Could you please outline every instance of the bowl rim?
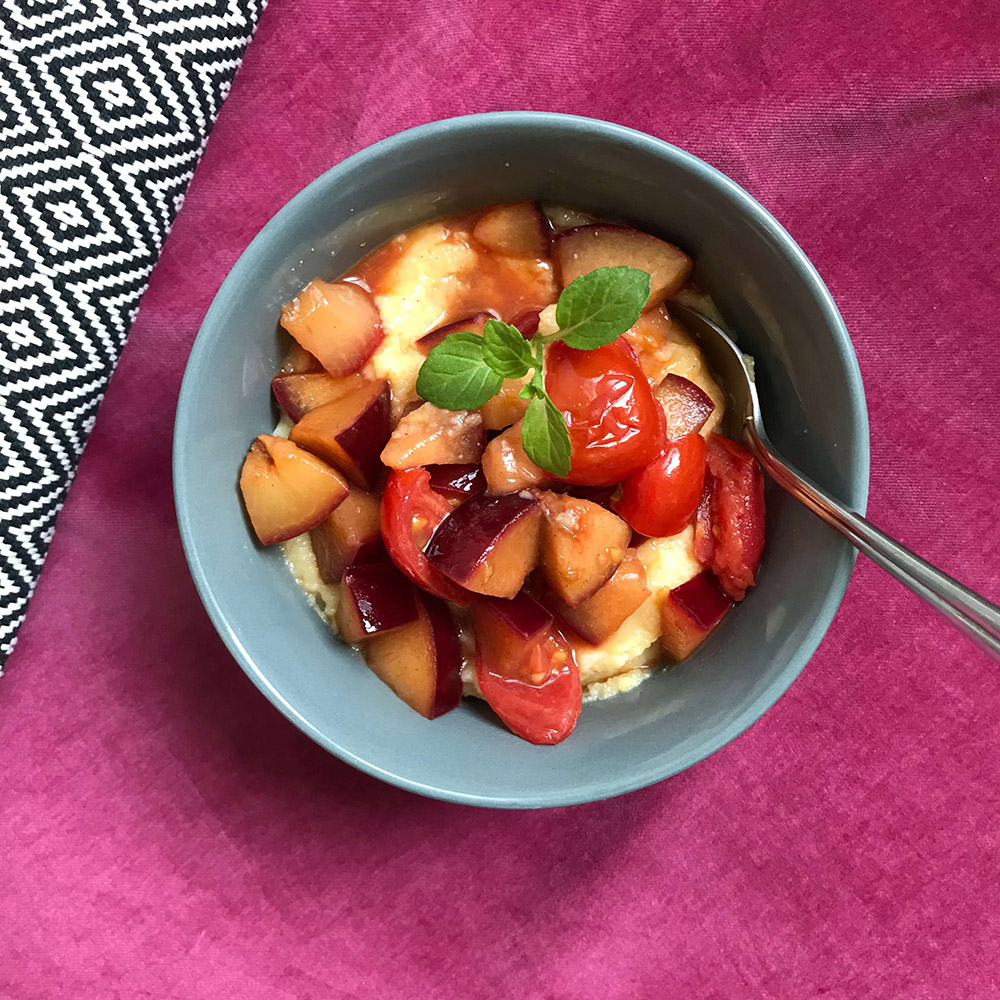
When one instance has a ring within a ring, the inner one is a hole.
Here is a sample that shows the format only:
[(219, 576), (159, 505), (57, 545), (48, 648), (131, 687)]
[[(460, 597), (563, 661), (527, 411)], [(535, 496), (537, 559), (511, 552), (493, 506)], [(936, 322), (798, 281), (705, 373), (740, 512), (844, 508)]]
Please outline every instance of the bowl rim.
[(536, 111), (501, 111), (457, 116), (412, 127), (373, 143), (330, 167), (285, 203), (258, 232), (228, 272), (205, 315), (188, 357), (176, 408), (172, 469), (176, 514), (185, 556), (199, 596), (224, 644), (257, 688), (300, 730), (337, 757), (374, 777), (421, 795), (455, 803), (496, 808), (550, 808), (603, 800), (651, 785), (686, 770), (731, 742), (763, 716), (789, 688), (818, 648), (843, 599), (857, 555), (853, 551), (837, 565), (820, 608), (802, 642), (779, 673), (720, 734), (664, 767), (652, 765), (603, 782), (567, 789), (565, 794), (551, 793), (504, 795), (477, 794), (424, 783), (389, 771), (357, 755), (318, 728), (284, 698), (242, 645), (223, 613), (205, 569), (190, 516), (187, 445), (194, 429), (189, 418), (200, 357), (269, 239), (317, 188), (417, 141), (430, 140), (444, 133), (468, 130), (472, 136), (484, 128), (542, 132), (555, 126), (571, 134), (597, 136), (665, 157), (717, 187), (774, 239), (820, 308), (843, 368), (859, 442), (851, 463), (848, 488), (853, 494), (853, 505), (862, 515), (866, 511), (869, 487), (870, 446), (868, 413), (860, 368), (847, 328), (821, 276), (791, 236), (755, 198), (723, 173), (692, 154), (668, 142), (626, 126), (582, 116)]

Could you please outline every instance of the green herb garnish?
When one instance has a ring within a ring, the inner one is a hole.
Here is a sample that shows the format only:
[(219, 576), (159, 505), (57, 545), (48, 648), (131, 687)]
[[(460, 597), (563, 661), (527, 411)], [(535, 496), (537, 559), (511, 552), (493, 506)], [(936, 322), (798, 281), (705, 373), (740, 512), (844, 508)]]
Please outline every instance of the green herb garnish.
[(577, 278), (561, 292), (556, 307), (557, 332), (549, 336), (537, 335), (527, 342), (516, 328), (497, 320), (488, 320), (482, 337), (468, 331), (452, 333), (431, 350), (418, 375), (416, 388), (421, 397), (437, 406), (449, 410), (477, 409), (499, 392), (505, 379), (518, 379), (533, 373), (519, 395), (530, 400), (522, 425), (522, 441), (526, 454), (541, 468), (557, 476), (564, 476), (570, 471), (571, 447), (564, 416), (551, 400), (544, 389), (544, 348), (559, 339), (573, 349), (591, 350), (613, 342), (637, 321), (650, 294), (650, 274), (637, 269), (622, 266), (601, 268)]

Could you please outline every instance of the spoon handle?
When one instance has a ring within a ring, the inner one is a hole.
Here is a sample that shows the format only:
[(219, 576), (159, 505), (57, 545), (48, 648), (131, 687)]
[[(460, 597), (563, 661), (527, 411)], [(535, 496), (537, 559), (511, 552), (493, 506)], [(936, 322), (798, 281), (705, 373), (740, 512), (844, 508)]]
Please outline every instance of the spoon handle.
[(846, 507), (778, 455), (751, 422), (747, 422), (747, 435), (751, 450), (764, 469), (778, 485), (849, 540), (856, 548), (891, 574), (950, 620), (953, 625), (996, 658), (1000, 660), (1000, 608), (938, 569), (884, 533), (859, 514)]

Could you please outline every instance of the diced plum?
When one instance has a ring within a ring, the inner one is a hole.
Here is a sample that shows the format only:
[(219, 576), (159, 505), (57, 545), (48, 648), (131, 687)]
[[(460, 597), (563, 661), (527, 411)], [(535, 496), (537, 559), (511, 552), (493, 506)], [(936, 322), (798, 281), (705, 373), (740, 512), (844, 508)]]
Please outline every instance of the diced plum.
[(576, 607), (594, 595), (611, 578), (624, 556), (631, 537), (631, 529), (621, 518), (597, 504), (563, 494), (548, 493), (543, 496), (545, 515), (541, 531), (539, 565), (545, 579), (559, 598), (571, 607)]
[(622, 335), (635, 353), (643, 372), (652, 387), (659, 384), (672, 367), (678, 347), (674, 341), (675, 327), (664, 306), (643, 312), (636, 323)]
[(427, 466), (430, 476), (430, 485), (433, 490), (448, 499), (461, 502), (486, 491), (486, 481), (480, 466), (473, 464), (444, 464)]
[(339, 398), (363, 385), (365, 380), (359, 375), (352, 375), (339, 378), (332, 376), (325, 372), (307, 372), (303, 373), (280, 373), (273, 378), (271, 383), (272, 391), (279, 406), (293, 421), (297, 421), (309, 411), (321, 405)]
[(529, 401), (519, 395), (531, 376), (527, 375), (519, 379), (505, 379), (499, 392), (489, 399), (480, 409), (484, 427), (488, 430), (502, 430), (521, 420), (526, 412)]
[(428, 401), (402, 417), (381, 453), (381, 462), (388, 467), (400, 469), (431, 465), (479, 463), (486, 443), (482, 417), (478, 412), (465, 410), (452, 411), (439, 408)]
[(524, 450), (521, 437), (522, 421), (519, 421), (489, 442), (483, 454), (482, 467), (486, 478), (488, 491), (492, 494), (499, 494), (517, 491), (544, 483), (548, 478), (545, 472), (531, 461)]
[(492, 318), (499, 318), (492, 312), (479, 312), (463, 320), (440, 327), (418, 339), (414, 346), (425, 355), (452, 333), (461, 332), (471, 332), (479, 336), (483, 335), (486, 322)]
[(612, 510), (611, 504), (614, 497), (620, 488), (619, 483), (605, 486), (590, 486), (582, 484), (573, 484), (568, 487), (569, 494), (584, 500), (587, 500), (608, 510)]
[(354, 487), (340, 505), (311, 531), (311, 540), (321, 578), (327, 584), (339, 582), (348, 565), (377, 562), (384, 552), (380, 530), (380, 500)]
[(346, 282), (329, 283), (315, 278), (293, 299), (284, 305), (281, 312), (281, 325), (306, 351), (310, 352), (331, 375), (341, 377), (359, 372), (385, 337), (380, 315), (371, 294), (357, 284)]
[(390, 561), (372, 564), (350, 566), (344, 571), (335, 618), (340, 635), (347, 643), (356, 643), (415, 622), (419, 616), (415, 588)]
[(553, 596), (552, 600), (556, 614), (584, 639), (598, 646), (615, 633), (625, 620), (645, 601), (649, 594), (644, 566), (635, 549), (629, 548), (611, 579), (588, 600), (573, 608)]
[(275, 375), (314, 373), (323, 373), (324, 369), (317, 359), (293, 340), (280, 368)]
[(369, 668), (402, 700), (425, 718), (432, 719), (444, 714), (458, 705), (462, 695), (461, 669), (462, 657), (456, 627), (444, 602), (426, 593), (418, 593), (418, 620), (391, 632), (379, 633), (365, 641), (362, 650)]
[(661, 607), (661, 643), (665, 651), (674, 662), (680, 662), (689, 656), (707, 637), (733, 607), (733, 601), (722, 589), (714, 573), (706, 570), (683, 584), (670, 590)]
[(324, 462), (285, 439), (265, 434), (257, 437), (248, 452), (240, 476), (240, 489), (255, 532), (262, 544), (267, 545), (285, 541), (309, 530), (324, 519), (347, 497), (349, 490), (345, 480)]
[(617, 266), (628, 266), (646, 271), (651, 275), (651, 292), (645, 308), (652, 308), (682, 288), (691, 273), (692, 261), (688, 255), (675, 246), (648, 234), (627, 227), (605, 224), (596, 224), (579, 227), (556, 235), (554, 242), (554, 253), (559, 266), (564, 287), (580, 276), (602, 267)]
[(390, 436), (390, 392), (388, 382), (380, 380), (367, 383), (339, 398), (306, 413), (291, 430), (290, 439), (336, 467), (354, 484), (369, 492), (377, 485), (382, 469), (379, 454)]
[(689, 380), (679, 375), (668, 373), (654, 392), (654, 396), (664, 409), (667, 437), (671, 440), (678, 440), (690, 433), (701, 430), (715, 408), (712, 399), (699, 387)]
[(511, 325), (515, 327), (522, 335), (525, 339), (529, 340), (533, 338), (538, 329), (540, 320), (540, 310), (529, 310), (519, 315), (511, 321)]
[(536, 203), (531, 200), (495, 206), (485, 212), (474, 228), (473, 237), (485, 247), (508, 256), (537, 259), (548, 257), (551, 230), (548, 221)]
[(488, 608), (492, 614), (499, 618), (515, 637), (522, 642), (532, 642), (548, 631), (553, 622), (553, 615), (528, 594), (519, 591), (513, 599), (483, 598), (477, 600), (474, 610), (480, 610), (484, 607)]
[(476, 593), (505, 598), (513, 598), (537, 562), (540, 524), (543, 512), (540, 499), (530, 492), (523, 491), (497, 496), (480, 496), (471, 499), (452, 512), (439, 526), (424, 551), (431, 564), (452, 581)]

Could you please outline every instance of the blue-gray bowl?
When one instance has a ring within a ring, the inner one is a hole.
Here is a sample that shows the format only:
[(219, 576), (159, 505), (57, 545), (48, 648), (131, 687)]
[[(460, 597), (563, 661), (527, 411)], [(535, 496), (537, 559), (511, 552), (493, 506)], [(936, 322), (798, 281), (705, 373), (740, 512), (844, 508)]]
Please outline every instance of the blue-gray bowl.
[(740, 187), (697, 158), (652, 137), (605, 122), (554, 114), (514, 112), (468, 116), (420, 126), (375, 144), (329, 170), (281, 209), (244, 252), (219, 290), (192, 350), (179, 400), (175, 430), (174, 481), (179, 526), (195, 583), (219, 633), (250, 678), (287, 717), (332, 753), (377, 777), (425, 795), (494, 807), (550, 807), (603, 799), (663, 780), (713, 753), (757, 720), (785, 691), (816, 649), (842, 598), (853, 564), (853, 550), (827, 527), (774, 488), (768, 491), (767, 546), (757, 587), (692, 659), (609, 701), (587, 704), (572, 736), (558, 747), (535, 747), (512, 736), (480, 706), (468, 703), (432, 723), (418, 716), (394, 696), (312, 611), (286, 569), (279, 548), (264, 551), (253, 541), (241, 507), (236, 478), (249, 441), (276, 422), (268, 384), (281, 355), (276, 323), (280, 305), (313, 276), (335, 277), (393, 234), (436, 216), (473, 206), (525, 198), (570, 205), (631, 223), (682, 246), (696, 257), (696, 280), (710, 291), (746, 351), (753, 355), (766, 423), (776, 445), (791, 461), (857, 509), (866, 506), (869, 464), (867, 415), (860, 373), (847, 331), (819, 275), (783, 228)]

